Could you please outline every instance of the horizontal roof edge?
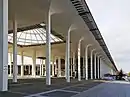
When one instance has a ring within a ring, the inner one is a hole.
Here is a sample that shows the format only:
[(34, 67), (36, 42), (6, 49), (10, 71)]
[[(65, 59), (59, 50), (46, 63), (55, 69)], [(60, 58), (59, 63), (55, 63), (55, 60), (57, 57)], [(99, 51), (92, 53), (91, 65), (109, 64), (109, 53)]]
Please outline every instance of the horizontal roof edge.
[[(97, 35), (93, 33), (92, 33), (96, 39), (97, 36), (98, 37), (100, 37), (98, 39), (102, 40), (103, 45), (104, 44), (106, 45), (104, 45), (106, 49), (103, 49), (103, 48), (102, 44), (101, 46), (99, 40), (97, 40), (99, 44), (102, 48), (108, 57), (111, 62), (114, 66), (117, 71), (119, 70), (117, 68), (110, 53), (103, 38), (101, 34), (95, 21), (88, 6), (85, 0), (74, 0), (70, 0), (74, 6), (77, 10), (79, 13), (80, 11), (79, 15), (82, 17), (83, 14), (85, 17), (85, 14), (88, 19), (90, 17), (92, 20), (89, 20), (92, 22), (89, 22), (89, 24), (92, 23), (96, 26), (94, 28), (92, 24), (92, 28), (89, 27), (89, 28), (91, 32), (95, 30), (98, 31), (98, 35)], [(81, 11), (82, 10), (78, 10), (75, 4), (75, 2), (78, 3), (79, 2), (79, 4), (82, 4), (84, 11), (83, 10), (81, 14)], [(86, 21), (85, 23), (88, 25), (88, 24)], [(85, 21), (84, 17), (83, 20)], [(99, 34), (100, 36), (101, 37), (98, 36)], [(79, 1), (77, 2), (75, 1)], [(88, 15), (89, 13), (89, 16)]]

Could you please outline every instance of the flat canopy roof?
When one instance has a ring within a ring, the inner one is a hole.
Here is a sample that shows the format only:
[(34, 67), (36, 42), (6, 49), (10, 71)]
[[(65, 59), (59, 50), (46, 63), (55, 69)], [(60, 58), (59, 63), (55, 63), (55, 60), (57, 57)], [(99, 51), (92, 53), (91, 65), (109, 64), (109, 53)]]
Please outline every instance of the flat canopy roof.
[(90, 11), (90, 9), (89, 9), (87, 4), (85, 0), (79, 0), (81, 1), (77, 0), (71, 0), (73, 5), (74, 5), (77, 10), (79, 14), (82, 18), (89, 28), (90, 32), (91, 31), (95, 38), (98, 42), (108, 57), (116, 69), (117, 71), (117, 67), (116, 67), (112, 57), (111, 56), (110, 52), (109, 51), (103, 38), (100, 32), (94, 19)]
[[(52, 19), (51, 25), (52, 29), (51, 33), (53, 34), (53, 38), (58, 37), (55, 39), (59, 41), (56, 42), (61, 42), (61, 39), (64, 43), (67, 33), (69, 27), (72, 27), (72, 29), (70, 37), (72, 44), (72, 48), (76, 53), (77, 48), (77, 44), (81, 38), (82, 37), (84, 37), (84, 42), (83, 40), (81, 49), (82, 53), (81, 55), (85, 54), (84, 53), (84, 49), (88, 44), (92, 44), (94, 45), (90, 48), (93, 49), (97, 48), (96, 49), (96, 52), (98, 52), (102, 55), (107, 59), (106, 62), (110, 65), (116, 70), (118, 70), (117, 69), (109, 51), (99, 30), (85, 0), (51, 0), (51, 4), (47, 2), (49, 1), (47, 0), (9, 0), (9, 33), (11, 36), (12, 38), (11, 32), (12, 34), (12, 22), (14, 18), (14, 12), (17, 20), (18, 27), (17, 31), (22, 34), (22, 32), (30, 33), (31, 35), (33, 28), (33, 33), (35, 33), (35, 31), (39, 30), (41, 31), (37, 33), (42, 33), (46, 31), (42, 29), (43, 26), (43, 28), (47, 25), (40, 25), (41, 23), (46, 22), (46, 18), (45, 14), (48, 12), (48, 8), (51, 14), (51, 21)], [(27, 45), (33, 44), (33, 42), (25, 43), (25, 40), (24, 42), (24, 46)], [(37, 37), (36, 35), (35, 40), (37, 40), (36, 37)], [(29, 39), (29, 41), (31, 40), (33, 39)], [(41, 37), (40, 42), (42, 39)], [(28, 30), (27, 32), (25, 31)]]

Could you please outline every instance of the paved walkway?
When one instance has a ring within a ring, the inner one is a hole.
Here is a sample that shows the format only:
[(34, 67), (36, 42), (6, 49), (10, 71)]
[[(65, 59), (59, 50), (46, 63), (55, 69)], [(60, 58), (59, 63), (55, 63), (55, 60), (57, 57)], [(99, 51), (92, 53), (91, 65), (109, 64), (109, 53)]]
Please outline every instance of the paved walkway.
[(0, 92), (0, 97), (45, 97), (43, 96), (50, 97), (70, 97), (74, 95), (78, 94), (101, 83), (103, 82), (98, 80), (97, 81), (91, 80), (85, 81), (87, 80), (83, 80), (79, 82), (77, 79), (71, 79), (71, 82), (69, 83), (68, 84), (64, 78), (53, 78), (52, 81), (52, 85), (50, 86), (45, 85), (45, 79), (43, 78), (40, 79), (24, 79), (18, 80), (18, 83), (17, 84), (13, 83), (12, 84), (12, 80), (9, 80), (9, 91), (7, 92)]
[(63, 88), (55, 89), (49, 91), (43, 92), (38, 93), (26, 96), (24, 97), (70, 97), (74, 95), (76, 95), (82, 93), (82, 92), (87, 90), (102, 83), (103, 82), (98, 81), (94, 81), (92, 82), (83, 82), (79, 84), (76, 84), (68, 86)]
[(125, 82), (117, 81), (113, 81), (115, 82), (111, 82), (103, 83), (88, 90), (78, 94), (74, 96), (71, 97), (130, 97), (130, 82)]
[(95, 81), (91, 80), (87, 81), (83, 80), (79, 82), (78, 83), (77, 79), (71, 81), (71, 83), (67, 83), (66, 84), (65, 79), (60, 78), (62, 79), (52, 79), (52, 83), (54, 83), (50, 86), (46, 86), (45, 83), (45, 79), (35, 79), (19, 80), (19, 82), (18, 84), (14, 84), (9, 81), (9, 91), (7, 92), (0, 92), (0, 97), (130, 97), (130, 82), (117, 81), (107, 82), (104, 83), (104, 81)]

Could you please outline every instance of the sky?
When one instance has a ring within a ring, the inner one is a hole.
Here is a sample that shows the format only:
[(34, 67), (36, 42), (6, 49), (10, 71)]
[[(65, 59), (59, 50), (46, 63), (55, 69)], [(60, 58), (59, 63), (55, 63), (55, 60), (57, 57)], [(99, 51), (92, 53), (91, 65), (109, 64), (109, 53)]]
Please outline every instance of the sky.
[(105, 41), (112, 56), (116, 65), (119, 70), (122, 68), (124, 72), (130, 72), (130, 4), (130, 0), (86, 0), (87, 3), (95, 20), (102, 35), (103, 36)]

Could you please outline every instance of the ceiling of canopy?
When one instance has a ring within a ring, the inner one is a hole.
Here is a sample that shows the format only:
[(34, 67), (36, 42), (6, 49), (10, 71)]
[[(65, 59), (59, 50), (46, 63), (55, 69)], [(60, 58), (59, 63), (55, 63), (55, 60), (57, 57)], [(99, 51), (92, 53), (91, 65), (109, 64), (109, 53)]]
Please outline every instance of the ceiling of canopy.
[[(46, 31), (42, 26), (42, 28), (28, 29), (30, 30), (21, 31), (17, 33), (17, 44), (23, 46), (31, 45), (44, 44), (46, 43)], [(51, 43), (63, 42), (63, 40), (56, 36), (52, 34), (50, 36), (51, 38), (50, 39)], [(8, 41), (9, 43), (13, 43), (13, 33), (9, 33), (11, 34), (8, 34)]]

